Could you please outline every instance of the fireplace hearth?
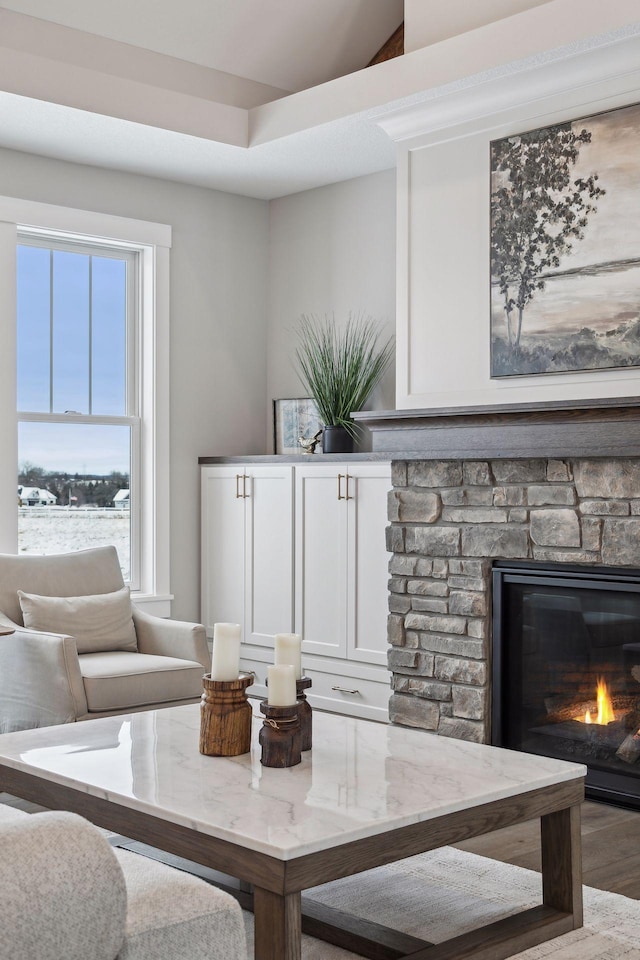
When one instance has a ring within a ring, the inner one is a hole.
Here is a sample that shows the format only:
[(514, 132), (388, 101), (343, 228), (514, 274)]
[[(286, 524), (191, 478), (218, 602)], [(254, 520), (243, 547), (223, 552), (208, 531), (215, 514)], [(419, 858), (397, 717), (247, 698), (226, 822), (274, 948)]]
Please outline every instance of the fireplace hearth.
[(640, 807), (640, 570), (621, 570), (615, 568), (497, 562), (493, 570), (493, 696), (492, 743), (514, 749), (584, 763), (588, 766), (587, 792), (590, 797)]

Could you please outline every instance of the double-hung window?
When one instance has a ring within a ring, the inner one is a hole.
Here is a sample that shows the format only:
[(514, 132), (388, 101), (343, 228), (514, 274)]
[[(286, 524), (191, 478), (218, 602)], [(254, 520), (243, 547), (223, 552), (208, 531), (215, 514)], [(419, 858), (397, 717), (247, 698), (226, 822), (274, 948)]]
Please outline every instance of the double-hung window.
[(137, 590), (140, 584), (139, 556), (140, 418), (138, 381), (140, 268), (138, 251), (125, 246), (87, 240), (72, 242), (41, 233), (18, 233), (17, 260), (17, 363), (19, 503), (18, 542), (20, 552), (47, 554), (112, 543), (117, 547), (124, 578)]
[(123, 572), (141, 608), (164, 617), (170, 614), (169, 353), (169, 279), (171, 228), (167, 225), (0, 195), (0, 443), (0, 552), (59, 553), (110, 543), (116, 546)]

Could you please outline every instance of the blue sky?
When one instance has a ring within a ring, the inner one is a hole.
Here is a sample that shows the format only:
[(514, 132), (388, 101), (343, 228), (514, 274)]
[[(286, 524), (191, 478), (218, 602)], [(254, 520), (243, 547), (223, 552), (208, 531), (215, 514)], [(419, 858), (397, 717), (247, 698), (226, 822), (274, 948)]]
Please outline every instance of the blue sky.
[(19, 426), (19, 465), (28, 462), (51, 471), (86, 474), (108, 474), (114, 471), (129, 473), (130, 428), (126, 426), (101, 426), (70, 424), (45, 424), (34, 422), (21, 422)]
[[(18, 245), (17, 285), (18, 345), (17, 349), (18, 407), (19, 411), (64, 413), (68, 411), (108, 415), (126, 415), (126, 261), (107, 257), (57, 250), (52, 253), (46, 248)], [(19, 432), (19, 463), (28, 461), (48, 469), (71, 472), (104, 473), (129, 470), (129, 427), (22, 422)]]

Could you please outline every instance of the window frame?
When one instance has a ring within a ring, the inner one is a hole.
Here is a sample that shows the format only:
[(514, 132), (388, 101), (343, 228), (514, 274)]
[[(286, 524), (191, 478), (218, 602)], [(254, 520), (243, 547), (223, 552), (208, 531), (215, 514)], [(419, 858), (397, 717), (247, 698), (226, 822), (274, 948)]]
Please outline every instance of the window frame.
[[(127, 426), (130, 430), (129, 455), (130, 490), (129, 575), (127, 582), (133, 592), (140, 592), (141, 574), (140, 538), (141, 534), (140, 497), (142, 459), (140, 451), (141, 428), (139, 384), (141, 379), (139, 367), (141, 322), (140, 313), (141, 263), (140, 252), (130, 246), (85, 238), (69, 241), (68, 237), (56, 233), (18, 229), (16, 245), (36, 247), (42, 249), (122, 259), (126, 262), (126, 319), (125, 414), (111, 415), (71, 412), (17, 410), (17, 422), (47, 423)], [(53, 367), (50, 367), (50, 406), (54, 391)], [(89, 407), (91, 407), (91, 389), (92, 371), (89, 367)], [(50, 363), (53, 364), (53, 347), (51, 343)], [(52, 333), (54, 321), (51, 315), (50, 320)]]
[(0, 463), (0, 550), (17, 553), (17, 512), (15, 508), (15, 486), (18, 469), (17, 428), (19, 420), (95, 423), (131, 422), (132, 416), (122, 418), (92, 414), (59, 414), (18, 411), (16, 401), (16, 246), (26, 237), (36, 245), (61, 244), (84, 244), (95, 249), (134, 251), (138, 261), (136, 298), (139, 321), (133, 349), (136, 366), (135, 396), (126, 398), (137, 412), (137, 443), (132, 442), (131, 485), (132, 508), (138, 518), (139, 530), (132, 530), (132, 573), (136, 563), (140, 576), (131, 594), (140, 608), (161, 616), (170, 616), (170, 610), (169, 423), (169, 263), (171, 227), (167, 225), (0, 196), (0, 307), (0, 341), (0, 442), (5, 441), (6, 456)]

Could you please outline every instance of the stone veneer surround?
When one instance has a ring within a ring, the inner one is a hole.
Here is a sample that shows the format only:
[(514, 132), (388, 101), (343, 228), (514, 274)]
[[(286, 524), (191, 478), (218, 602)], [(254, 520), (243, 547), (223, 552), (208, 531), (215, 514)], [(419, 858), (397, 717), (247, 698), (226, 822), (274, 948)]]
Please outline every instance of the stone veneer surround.
[(393, 554), (390, 564), (389, 666), (392, 673), (390, 720), (457, 738), (485, 742), (490, 740), (491, 570), (494, 559), (509, 559), (640, 567), (640, 459), (575, 459), (393, 461), (386, 548)]

